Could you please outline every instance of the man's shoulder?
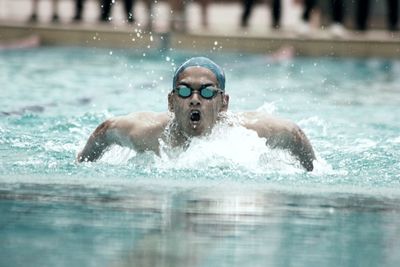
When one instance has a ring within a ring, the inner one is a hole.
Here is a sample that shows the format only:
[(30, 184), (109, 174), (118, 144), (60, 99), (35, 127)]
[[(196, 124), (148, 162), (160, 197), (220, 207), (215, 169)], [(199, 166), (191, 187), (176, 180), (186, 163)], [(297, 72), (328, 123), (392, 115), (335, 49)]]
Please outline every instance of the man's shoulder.
[[(166, 113), (144, 112), (137, 112), (131, 114), (115, 117), (109, 119), (105, 122), (108, 126), (109, 132), (109, 136), (113, 136), (121, 140), (125, 140), (126, 143), (134, 142), (136, 147), (142, 149), (147, 149), (148, 147), (149, 144), (154, 144), (159, 137), (165, 129), (171, 117)], [(142, 145), (140, 142), (145, 141)], [(146, 142), (148, 145), (145, 145)], [(126, 140), (124, 139), (129, 138)]]
[(255, 130), (258, 132), (260, 131), (264, 133), (276, 133), (284, 131), (290, 131), (296, 127), (294, 123), (288, 120), (269, 114), (262, 112), (254, 111), (249, 112), (243, 112), (238, 114), (242, 125), (249, 129)]
[(144, 111), (140, 112), (137, 112), (126, 115), (125, 117), (132, 120), (139, 122), (148, 124), (159, 123), (164, 123), (169, 121), (170, 119), (170, 115), (166, 112), (149, 112)]
[(110, 119), (111, 123), (115, 125), (116, 127), (121, 128), (131, 128), (144, 129), (158, 127), (165, 127), (168, 123), (171, 117), (165, 112), (161, 113), (153, 112), (137, 112), (126, 115), (115, 117)]
[(256, 124), (260, 123), (264, 124), (266, 123), (275, 125), (276, 124), (281, 124), (285, 125), (287, 124), (291, 124), (292, 122), (286, 119), (270, 114), (264, 113), (266, 112), (252, 111), (246, 111), (248, 112), (244, 112), (238, 113), (240, 119), (243, 123), (248, 124)]

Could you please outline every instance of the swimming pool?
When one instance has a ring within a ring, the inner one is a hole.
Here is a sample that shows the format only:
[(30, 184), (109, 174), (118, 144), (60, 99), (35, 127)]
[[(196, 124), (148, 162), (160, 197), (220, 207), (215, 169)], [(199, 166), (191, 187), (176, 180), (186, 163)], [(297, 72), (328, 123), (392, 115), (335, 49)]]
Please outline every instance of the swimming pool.
[(370, 59), (300, 58), (277, 62), (265, 55), (208, 54), (225, 68), (231, 112), (257, 109), (293, 120), (301, 126), (315, 148), (318, 160), (313, 173), (305, 173), (287, 153), (266, 148), (262, 140), (245, 130), (217, 128), (209, 137), (194, 140), (187, 150), (175, 155), (137, 154), (129, 149), (114, 147), (97, 163), (74, 164), (75, 157), (94, 128), (107, 117), (143, 110), (165, 111), (167, 106), (166, 96), (170, 89), (173, 69), (190, 54), (181, 52), (145, 53), (123, 50), (68, 48), (41, 48), (29, 50), (0, 52), (1, 115), (0, 121), (0, 266), (301, 266), (398, 266), (400, 262), (400, 203), (400, 141), (399, 106), (400, 62), (395, 60)]

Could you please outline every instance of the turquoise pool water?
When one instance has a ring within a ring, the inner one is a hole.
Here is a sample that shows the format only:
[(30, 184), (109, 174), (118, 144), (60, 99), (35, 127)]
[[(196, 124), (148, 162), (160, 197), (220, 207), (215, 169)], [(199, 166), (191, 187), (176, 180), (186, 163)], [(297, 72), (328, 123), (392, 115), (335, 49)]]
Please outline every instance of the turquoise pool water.
[(114, 147), (97, 163), (75, 164), (75, 156), (95, 127), (108, 117), (144, 110), (165, 111), (174, 67), (192, 54), (170, 52), (145, 54), (121, 50), (70, 48), (42, 48), (30, 50), (0, 52), (0, 266), (400, 266), (400, 122), (400, 61), (375, 59), (296, 58), (275, 63), (267, 55), (208, 54), (225, 68), (227, 76), (227, 91), (231, 96), (230, 108), (232, 112), (257, 109), (293, 120), (303, 128), (314, 146), (318, 159), (313, 173), (305, 173), (286, 152), (267, 149), (263, 141), (250, 132), (240, 129), (217, 128), (209, 137), (194, 140), (188, 150), (176, 155), (137, 154), (129, 149)]

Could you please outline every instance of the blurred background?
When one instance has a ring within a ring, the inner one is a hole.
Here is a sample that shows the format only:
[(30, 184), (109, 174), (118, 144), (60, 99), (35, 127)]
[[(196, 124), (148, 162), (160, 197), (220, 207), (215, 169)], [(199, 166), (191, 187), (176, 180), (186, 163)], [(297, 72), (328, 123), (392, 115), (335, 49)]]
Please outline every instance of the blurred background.
[[(4, 45), (27, 36), (36, 35), (40, 42), (47, 45), (70, 44), (94, 46), (92, 42), (94, 33), (101, 33), (108, 36), (96, 39), (96, 46), (105, 46), (132, 47), (131, 43), (122, 40), (120, 36), (112, 36), (111, 32), (126, 32), (137, 34), (164, 34), (165, 39), (160, 46), (179, 44), (184, 48), (195, 49), (210, 47), (210, 42), (221, 42), (215, 37), (234, 37), (236, 44), (231, 40), (229, 44), (224, 46), (225, 50), (252, 52), (271, 52), (282, 46), (282, 42), (296, 47), (299, 55), (345, 55), (349, 45), (355, 46), (351, 53), (356, 56), (398, 56), (396, 47), (400, 39), (398, 32), (398, 19), (399, 9), (397, 0), (353, 1), (325, 0), (263, 0), (219, 0), (215, 1), (207, 0), (190, 1), (176, 0), (163, 1), (103, 0), (0, 0), (0, 45)], [(179, 40), (174, 40), (174, 34), (192, 35), (187, 39), (179, 35)], [(203, 47), (196, 38), (200, 35), (202, 42), (209, 39)], [(394, 44), (392, 46), (381, 46), (382, 42)], [(376, 48), (364, 47), (368, 43)], [(331, 50), (327, 50), (323, 45), (328, 45)], [(70, 31), (67, 36), (64, 31)], [(196, 46), (192, 47), (195, 39)], [(308, 46), (301, 46), (302, 42)]]

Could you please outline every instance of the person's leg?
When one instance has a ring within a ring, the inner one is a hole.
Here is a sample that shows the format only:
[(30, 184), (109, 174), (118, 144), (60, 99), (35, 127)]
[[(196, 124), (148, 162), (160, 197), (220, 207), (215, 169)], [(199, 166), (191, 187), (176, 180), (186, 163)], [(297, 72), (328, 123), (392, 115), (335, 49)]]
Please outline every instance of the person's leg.
[(272, 27), (274, 28), (278, 28), (280, 27), (281, 9), (281, 1), (279, 0), (273, 0), (272, 7)]
[(247, 27), (248, 25), (248, 21), (251, 14), (252, 8), (254, 4), (255, 1), (253, 0), (243, 0), (243, 11), (241, 19), (241, 26), (243, 27)]
[(30, 22), (37, 22), (38, 18), (37, 13), (38, 15), (38, 0), (32, 0), (32, 10), (31, 15), (29, 19)]
[(344, 1), (340, 0), (333, 0), (331, 1), (332, 7), (332, 19), (333, 23), (336, 23), (343, 24), (344, 20)]
[(101, 7), (101, 15), (100, 20), (104, 22), (109, 22), (110, 20), (109, 21), (110, 16), (111, 8), (113, 4), (112, 0), (102, 0), (100, 1)]
[(152, 15), (153, 5), (154, 1), (152, 0), (144, 0), (144, 2), (146, 9), (147, 16), (148, 20), (147, 23), (146, 28), (148, 31), (152, 31), (153, 27), (153, 19)]
[(367, 29), (367, 25), (369, 13), (370, 0), (358, 0), (357, 2), (356, 21), (356, 29), (359, 30), (363, 31)]
[(329, 28), (331, 34), (335, 37), (341, 38), (344, 37), (348, 34), (344, 26), (343, 27), (344, 19), (345, 1), (341, 0), (331, 0), (332, 14), (332, 23), (330, 27)]
[(130, 23), (134, 22), (133, 8), (133, 4), (134, 4), (133, 0), (124, 0), (125, 9), (127, 18), (127, 21)]
[(397, 31), (398, 29), (398, 17), (399, 7), (398, 0), (387, 0), (387, 8), (388, 16), (387, 14), (388, 20), (388, 29), (391, 31)]
[(52, 18), (52, 22), (59, 22), (58, 9), (58, 4), (59, 4), (58, 0), (52, 0), (52, 14), (53, 12)]
[(314, 9), (317, 3), (316, 0), (304, 0), (304, 11), (302, 17), (303, 21), (307, 22), (307, 24), (310, 20), (312, 10)]
[(74, 19), (75, 21), (79, 21), (83, 19), (82, 18), (83, 4), (84, 0), (76, 0), (75, 3), (75, 14)]
[(186, 11), (186, 2), (182, 0), (169, 0), (170, 8), (171, 6), (170, 23), (170, 29), (174, 31), (177, 31), (184, 32), (187, 30)]
[(208, 12), (209, 0), (200, 0), (201, 11), (202, 25), (205, 28), (209, 27), (208, 26)]

